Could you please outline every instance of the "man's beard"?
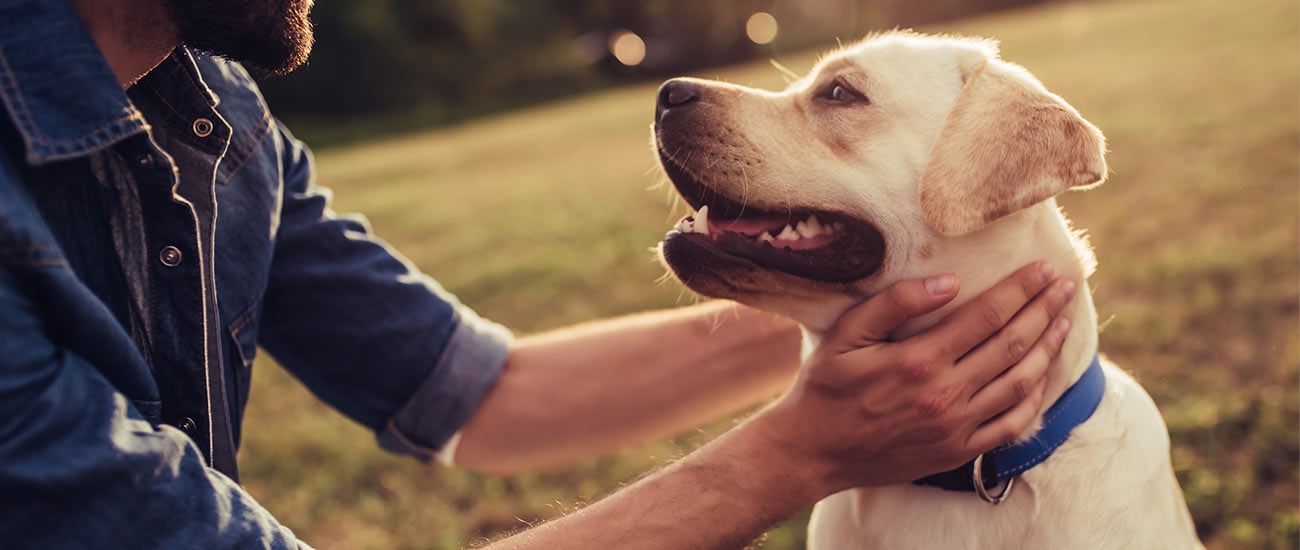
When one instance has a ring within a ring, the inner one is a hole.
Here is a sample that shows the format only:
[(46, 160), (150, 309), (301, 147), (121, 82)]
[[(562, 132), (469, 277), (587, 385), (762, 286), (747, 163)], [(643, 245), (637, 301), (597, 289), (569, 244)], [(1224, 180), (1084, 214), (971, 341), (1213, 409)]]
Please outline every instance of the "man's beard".
[(313, 32), (308, 16), (313, 0), (166, 0), (172, 10), (181, 42), (191, 48), (246, 64), (258, 70), (275, 75), (287, 74), (305, 62), (313, 44)]

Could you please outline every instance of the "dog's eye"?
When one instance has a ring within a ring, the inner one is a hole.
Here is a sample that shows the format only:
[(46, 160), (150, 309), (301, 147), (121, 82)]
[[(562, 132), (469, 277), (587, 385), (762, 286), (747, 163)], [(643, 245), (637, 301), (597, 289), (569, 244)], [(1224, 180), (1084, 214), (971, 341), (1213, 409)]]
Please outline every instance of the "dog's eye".
[(866, 101), (865, 97), (853, 89), (837, 81), (828, 86), (821, 95), (823, 98), (834, 102), (846, 104)]

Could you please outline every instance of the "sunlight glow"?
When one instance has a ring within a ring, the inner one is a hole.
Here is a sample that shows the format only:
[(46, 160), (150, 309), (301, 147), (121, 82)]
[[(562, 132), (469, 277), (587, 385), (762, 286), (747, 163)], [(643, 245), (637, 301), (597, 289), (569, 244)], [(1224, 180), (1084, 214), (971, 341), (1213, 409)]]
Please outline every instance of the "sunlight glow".
[(609, 44), (610, 51), (619, 62), (628, 66), (634, 66), (639, 64), (644, 60), (646, 53), (646, 46), (641, 37), (631, 31), (623, 30), (615, 33), (610, 37)]
[(770, 13), (764, 12), (757, 12), (750, 16), (746, 23), (746, 33), (749, 39), (757, 44), (768, 44), (775, 38), (778, 32), (778, 24), (775, 18)]

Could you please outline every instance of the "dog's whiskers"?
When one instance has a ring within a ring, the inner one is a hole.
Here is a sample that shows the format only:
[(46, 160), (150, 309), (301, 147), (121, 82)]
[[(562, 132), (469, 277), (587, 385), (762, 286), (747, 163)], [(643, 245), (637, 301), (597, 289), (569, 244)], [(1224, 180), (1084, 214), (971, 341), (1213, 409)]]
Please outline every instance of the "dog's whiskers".
[(741, 183), (742, 187), (740, 201), (741, 204), (740, 215), (743, 216), (747, 205), (750, 187), (750, 179), (746, 169), (743, 165), (738, 168), (741, 172)]
[(769, 63), (784, 76), (787, 85), (795, 81), (799, 80), (800, 76), (773, 58), (769, 58)]

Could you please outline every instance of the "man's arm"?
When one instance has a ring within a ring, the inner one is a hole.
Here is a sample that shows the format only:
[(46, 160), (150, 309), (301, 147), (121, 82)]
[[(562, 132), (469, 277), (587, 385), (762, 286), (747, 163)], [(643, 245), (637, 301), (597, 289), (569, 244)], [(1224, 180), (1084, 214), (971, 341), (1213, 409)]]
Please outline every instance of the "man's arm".
[[(811, 358), (791, 391), (740, 426), (673, 465), (589, 507), (492, 545), (493, 549), (556, 548), (598, 549), (741, 548), (771, 525), (826, 496), (856, 486), (899, 483), (958, 466), (978, 454), (1012, 439), (1030, 424), (1042, 403), (1043, 385), (1039, 381), (1063, 342), (1068, 324), (1052, 321), (1071, 296), (1058, 285), (1040, 294), (1046, 284), (1033, 265), (956, 312), (950, 322), (898, 343), (882, 342), (889, 332), (910, 318), (932, 311), (956, 296), (956, 289), (931, 294), (920, 281), (903, 282), (846, 314)], [(1007, 356), (1005, 337), (1026, 337), (1038, 342), (1021, 357)], [(980, 311), (1018, 311), (1014, 318), (981, 320)], [(967, 353), (978, 347), (991, 353)], [(984, 310), (992, 302), (1001, 307)]]
[[(796, 324), (788, 319), (735, 304), (716, 302), (699, 306), (599, 322), (520, 339), (513, 346), (506, 367), (465, 428), (454, 458), (458, 464), (489, 473), (508, 474), (600, 455), (677, 434), (774, 396), (792, 383), (799, 363), (800, 335)], [(958, 329), (972, 330), (968, 323)]]
[(456, 463), (481, 471), (506, 474), (597, 456), (680, 433), (775, 395), (793, 381), (799, 363), (800, 335), (797, 325), (786, 318), (730, 303), (712, 302), (696, 306), (592, 323), (519, 339), (512, 348), (505, 369), (463, 432), (455, 457)]
[(658, 550), (683, 548), (704, 549), (742, 548), (769, 527), (818, 501), (826, 492), (814, 465), (798, 462), (766, 436), (760, 415), (729, 431), (687, 457), (594, 504), (559, 519), (532, 528), (488, 547), (493, 550), (547, 549), (551, 548), (584, 549)]

